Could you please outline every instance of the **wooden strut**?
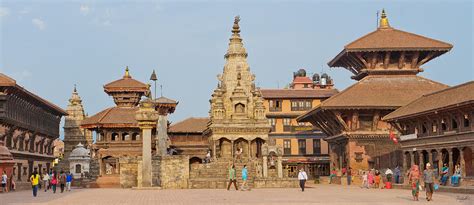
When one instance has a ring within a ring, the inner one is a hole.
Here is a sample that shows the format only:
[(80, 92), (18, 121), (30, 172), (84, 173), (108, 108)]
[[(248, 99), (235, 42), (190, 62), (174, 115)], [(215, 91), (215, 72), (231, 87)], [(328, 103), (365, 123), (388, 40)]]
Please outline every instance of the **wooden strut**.
[(430, 52), (427, 56), (420, 61), (418, 63), (416, 66), (419, 67), (425, 63), (432, 58), (435, 54), (435, 52)]
[(400, 55), (398, 66), (399, 69), (403, 69), (405, 65), (405, 51), (402, 51)]
[(421, 52), (415, 52), (411, 60), (411, 68), (417, 68), (418, 66), (417, 64), (420, 53)]
[(387, 69), (389, 65), (391, 52), (389, 51), (385, 53), (384, 64), (383, 62), (384, 69)]
[(365, 59), (363, 58), (361, 53), (357, 53), (355, 54), (358, 59), (364, 64), (365, 68), (369, 68), (369, 65)]

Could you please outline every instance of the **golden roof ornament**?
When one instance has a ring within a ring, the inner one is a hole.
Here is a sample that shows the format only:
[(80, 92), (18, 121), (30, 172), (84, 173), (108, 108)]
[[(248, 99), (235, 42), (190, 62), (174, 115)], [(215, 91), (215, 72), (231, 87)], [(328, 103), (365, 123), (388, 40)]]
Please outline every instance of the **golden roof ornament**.
[(380, 23), (379, 28), (390, 28), (389, 22), (385, 12), (383, 8), (381, 15)]
[(131, 78), (129, 71), (129, 70), (128, 66), (126, 66), (124, 78)]

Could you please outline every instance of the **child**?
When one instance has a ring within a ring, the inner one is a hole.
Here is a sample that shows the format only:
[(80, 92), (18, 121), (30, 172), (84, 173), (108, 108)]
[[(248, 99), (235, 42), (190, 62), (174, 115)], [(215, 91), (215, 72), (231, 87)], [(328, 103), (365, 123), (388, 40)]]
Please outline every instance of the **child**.
[(366, 189), (370, 188), (368, 186), (368, 177), (367, 172), (363, 172), (362, 179), (362, 187), (360, 188), (368, 188)]
[(377, 169), (375, 175), (374, 180), (375, 188), (379, 188), (381, 182), (381, 178), (380, 173)]

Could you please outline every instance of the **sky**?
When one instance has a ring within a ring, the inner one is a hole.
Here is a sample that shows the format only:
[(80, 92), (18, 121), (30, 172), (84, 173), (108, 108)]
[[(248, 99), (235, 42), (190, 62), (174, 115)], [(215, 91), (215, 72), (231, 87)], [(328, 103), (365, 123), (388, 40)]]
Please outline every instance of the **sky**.
[(377, 11), (385, 8), (391, 27), (451, 43), (455, 46), (451, 51), (423, 65), (425, 71), (419, 75), (451, 86), (474, 80), (473, 53), (473, 1), (413, 1), (265, 1), (135, 1), (113, 0), (89, 1), (17, 0), (0, 0), (0, 72), (16, 79), (18, 84), (65, 109), (75, 83), (89, 116), (114, 105), (112, 98), (103, 92), (103, 85), (122, 77), (126, 66), (129, 66), (132, 77), (148, 84), (151, 71), (156, 70), (159, 85), (163, 86), (162, 95), (179, 101), (179, 105), (169, 120), (176, 122), (192, 116), (199, 117), (208, 116), (210, 96), (217, 85), (217, 74), (222, 73), (225, 61), (224, 57), (231, 33), (234, 16), (240, 15), (241, 35), (248, 53), (248, 61), (252, 71), (256, 76), (256, 86), (264, 88), (281, 88), (292, 81), (292, 73), (303, 67), (309, 73), (328, 73), (334, 80), (336, 88), (342, 90), (356, 82), (350, 79), (351, 73), (343, 68), (328, 68), (327, 63), (341, 51), (345, 45), (376, 29)]

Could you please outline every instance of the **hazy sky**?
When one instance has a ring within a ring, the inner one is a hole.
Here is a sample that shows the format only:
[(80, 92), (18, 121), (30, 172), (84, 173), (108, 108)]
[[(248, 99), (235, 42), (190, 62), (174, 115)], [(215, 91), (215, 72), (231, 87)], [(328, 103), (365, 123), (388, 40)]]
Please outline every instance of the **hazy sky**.
[(91, 115), (113, 105), (113, 100), (103, 92), (103, 85), (123, 76), (125, 66), (129, 66), (132, 77), (147, 83), (152, 70), (156, 70), (159, 83), (163, 85), (163, 94), (180, 102), (171, 120), (175, 122), (190, 116), (208, 116), (210, 95), (217, 84), (216, 75), (222, 72), (223, 65), (234, 16), (241, 15), (241, 34), (249, 55), (248, 60), (252, 71), (256, 76), (256, 85), (265, 88), (282, 87), (291, 81), (293, 72), (300, 68), (306, 68), (308, 73), (327, 72), (332, 76), (338, 89), (342, 90), (356, 81), (350, 80), (350, 72), (340, 68), (329, 69), (327, 63), (342, 50), (343, 46), (376, 29), (376, 11), (385, 8), (391, 25), (396, 28), (451, 43), (455, 46), (450, 52), (425, 64), (422, 76), (450, 85), (455, 85), (474, 79), (473, 54), (473, 3), (469, 1), (289, 1), (144, 1), (135, 2), (129, 1), (48, 1), (0, 0), (1, 36), (0, 71), (16, 79), (19, 84), (65, 109), (74, 84), (78, 86), (86, 111)]

